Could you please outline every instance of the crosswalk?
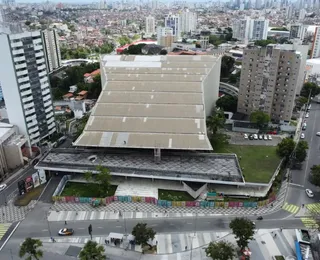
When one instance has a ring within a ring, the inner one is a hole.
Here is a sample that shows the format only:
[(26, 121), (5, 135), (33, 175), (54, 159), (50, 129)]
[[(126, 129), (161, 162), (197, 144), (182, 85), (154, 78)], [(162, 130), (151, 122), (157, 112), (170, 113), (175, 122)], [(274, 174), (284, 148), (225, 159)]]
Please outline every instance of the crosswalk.
[(11, 225), (11, 223), (7, 223), (3, 224), (0, 224), (0, 240), (1, 240), (3, 236), (4, 236)]
[(306, 205), (306, 207), (310, 213), (318, 213), (320, 216), (320, 203), (313, 203), (315, 204), (310, 204)]
[(314, 219), (310, 217), (304, 217), (306, 218), (301, 218), (302, 223), (303, 223), (306, 228), (315, 229), (317, 229), (319, 227), (315, 219)]
[(288, 204), (286, 201), (282, 208), (287, 211), (293, 214), (299, 213), (298, 212), (300, 208), (301, 207), (292, 204)]

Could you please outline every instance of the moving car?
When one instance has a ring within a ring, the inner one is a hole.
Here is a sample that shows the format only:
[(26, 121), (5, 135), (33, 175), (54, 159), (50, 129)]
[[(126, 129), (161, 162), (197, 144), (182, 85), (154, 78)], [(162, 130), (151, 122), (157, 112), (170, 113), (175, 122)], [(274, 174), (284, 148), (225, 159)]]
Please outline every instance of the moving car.
[(64, 229), (60, 229), (58, 233), (59, 236), (69, 236), (73, 235), (74, 231), (73, 229), (69, 228), (62, 228)]
[(259, 135), (255, 134), (253, 136), (255, 140), (258, 140), (258, 136)]
[(319, 136), (320, 136), (320, 132), (317, 132), (316, 135)]
[(305, 117), (308, 118), (309, 118), (309, 113), (307, 113)]
[(305, 134), (303, 132), (300, 137), (302, 139), (306, 138), (305, 137)]
[(306, 193), (309, 198), (315, 197), (314, 196), (313, 192), (309, 189), (306, 189)]
[(1, 184), (0, 187), (0, 191), (4, 191), (2, 190), (6, 189), (7, 185), (5, 184)]
[(248, 139), (248, 135), (246, 134), (244, 134), (244, 139)]

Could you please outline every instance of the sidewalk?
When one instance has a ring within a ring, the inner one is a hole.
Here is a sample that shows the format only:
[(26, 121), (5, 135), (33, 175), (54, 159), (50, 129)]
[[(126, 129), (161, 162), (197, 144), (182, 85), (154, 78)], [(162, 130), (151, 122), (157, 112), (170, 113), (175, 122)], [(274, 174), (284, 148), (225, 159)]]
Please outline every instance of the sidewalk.
[[(205, 254), (205, 249), (208, 243), (222, 239), (230, 242), (234, 244), (236, 243), (233, 235), (222, 232), (218, 233), (206, 232), (201, 233), (197, 232), (196, 236), (193, 236), (193, 233), (171, 234), (157, 234), (158, 248), (158, 254), (154, 255), (144, 255), (131, 249), (125, 250), (121, 248), (113, 246), (106, 246), (102, 237), (95, 237), (94, 240), (104, 245), (106, 253), (110, 259), (116, 259), (147, 260), (151, 259), (156, 260), (180, 260), (184, 259), (201, 260), (208, 259)], [(295, 249), (294, 238), (295, 240), (295, 230), (283, 230), (281, 233), (279, 229), (274, 229), (272, 230), (257, 230), (253, 240), (249, 245), (249, 247), (253, 252), (251, 260), (270, 260), (275, 255), (282, 255), (287, 256), (293, 253)], [(57, 238), (57, 243), (49, 242), (49, 238), (43, 239), (42, 238), (44, 251), (49, 250), (55, 252), (59, 252), (63, 253), (68, 249), (68, 245), (72, 245), (82, 247), (89, 238)], [(187, 250), (185, 250), (185, 246), (187, 246)]]
[(52, 211), (50, 211), (48, 219), (50, 221), (61, 221), (105, 219), (119, 219), (119, 211), (121, 211), (126, 219), (137, 218), (139, 219), (144, 218), (163, 218), (168, 217), (172, 218), (191, 217), (196, 215), (201, 216), (232, 215), (264, 215), (278, 210), (282, 208), (287, 188), (288, 183), (284, 182), (279, 192), (277, 200), (273, 202), (273, 206), (269, 205), (265, 207), (257, 208), (214, 208), (178, 207), (164, 208), (156, 205), (144, 203), (136, 203), (114, 202), (105, 206), (100, 206), (97, 208), (93, 208), (90, 204), (78, 203), (55, 203), (52, 207)]

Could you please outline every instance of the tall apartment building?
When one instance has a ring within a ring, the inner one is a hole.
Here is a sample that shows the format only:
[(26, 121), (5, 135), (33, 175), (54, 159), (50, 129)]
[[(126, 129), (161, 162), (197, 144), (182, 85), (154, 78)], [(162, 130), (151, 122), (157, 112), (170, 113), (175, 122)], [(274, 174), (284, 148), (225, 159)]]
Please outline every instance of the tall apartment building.
[(188, 10), (181, 12), (180, 15), (180, 32), (183, 33), (187, 33), (195, 31), (197, 26), (197, 14)]
[(181, 33), (180, 28), (181, 24), (180, 20), (180, 16), (178, 15), (177, 15), (170, 14), (165, 17), (165, 27), (171, 28), (173, 36), (181, 37), (180, 36)]
[(171, 47), (172, 43), (176, 41), (177, 37), (175, 36), (173, 36), (173, 32), (172, 28), (164, 27), (157, 27), (157, 41), (158, 45), (160, 45), (167, 48)]
[(234, 20), (232, 24), (233, 32), (233, 38), (235, 38), (246, 43), (250, 41), (261, 40), (267, 39), (269, 20), (262, 18), (256, 19), (252, 19), (248, 17), (243, 18), (245, 19), (235, 20)]
[(304, 26), (304, 25), (300, 23), (301, 24), (291, 24), (290, 27), (290, 39), (297, 39), (304, 40), (305, 35), (307, 31), (308, 26)]
[(311, 52), (311, 57), (310, 57), (311, 59), (320, 57), (320, 26), (317, 26), (315, 30), (314, 37), (313, 35), (313, 40)]
[(50, 73), (55, 70), (61, 67), (62, 65), (61, 60), (61, 56), (59, 44), (59, 40), (58, 35), (55, 29), (47, 29), (41, 32), (43, 41), (43, 43), (45, 58), (48, 71)]
[(271, 120), (275, 122), (285, 123), (290, 121), (292, 114), (297, 87), (301, 60), (301, 56), (299, 52), (292, 50), (284, 50), (280, 45), (269, 45), (263, 48), (255, 46), (244, 50), (238, 100), (237, 112), (249, 115), (255, 111), (260, 110), (270, 115)]
[(150, 36), (154, 34), (155, 34), (155, 18), (149, 15), (149, 16), (146, 17), (146, 35)]
[(0, 41), (1, 54), (0, 73), (1, 85), (7, 110), (8, 116), (10, 123), (17, 126), (20, 133), (26, 136), (29, 146), (39, 143), (44, 138), (56, 131), (51, 94), (49, 83), (48, 74), (45, 58), (43, 41), (40, 31), (34, 32), (27, 32), (16, 34), (0, 34)]

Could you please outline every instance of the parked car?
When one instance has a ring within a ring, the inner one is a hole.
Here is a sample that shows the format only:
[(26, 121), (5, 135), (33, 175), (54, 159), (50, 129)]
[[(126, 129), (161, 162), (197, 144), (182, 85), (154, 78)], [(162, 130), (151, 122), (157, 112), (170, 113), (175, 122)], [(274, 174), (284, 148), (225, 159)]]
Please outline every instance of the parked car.
[(259, 140), (263, 140), (263, 135), (259, 135)]
[(320, 136), (320, 132), (317, 132), (316, 135), (319, 136)]
[(305, 117), (305, 118), (309, 118), (309, 113), (307, 113)]
[(309, 189), (306, 189), (306, 193), (309, 198), (315, 197), (314, 196), (313, 192)]
[(268, 140), (272, 140), (272, 136), (270, 135), (268, 135)]
[(253, 135), (254, 139), (254, 140), (258, 140), (258, 135), (256, 134)]
[(305, 138), (305, 134), (303, 133), (302, 132), (300, 138), (303, 139)]
[(244, 134), (244, 139), (248, 139), (248, 134)]
[(0, 191), (4, 191), (2, 190), (6, 189), (7, 185), (5, 184), (1, 184), (0, 187)]
[(264, 137), (264, 140), (268, 140), (268, 136), (266, 135), (262, 136)]
[(253, 135), (249, 135), (249, 140), (254, 140), (254, 136)]

